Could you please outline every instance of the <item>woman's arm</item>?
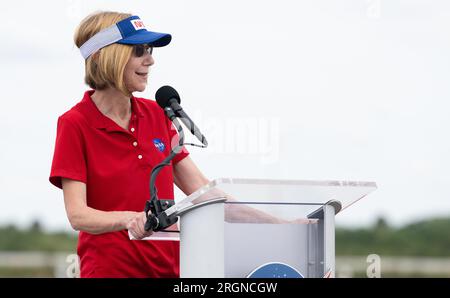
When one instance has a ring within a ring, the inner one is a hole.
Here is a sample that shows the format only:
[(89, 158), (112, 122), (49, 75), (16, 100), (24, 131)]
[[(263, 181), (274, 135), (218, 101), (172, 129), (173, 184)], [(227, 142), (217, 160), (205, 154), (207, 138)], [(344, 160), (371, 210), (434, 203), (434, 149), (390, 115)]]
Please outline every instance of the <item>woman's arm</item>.
[(209, 183), (210, 182), (201, 172), (189, 156), (187, 156), (182, 160), (177, 163), (173, 166), (174, 182), (178, 188), (182, 191), (187, 195), (191, 194), (201, 187)]
[(109, 212), (97, 210), (87, 206), (86, 199), (86, 184), (78, 181), (62, 178), (62, 183), (66, 212), (70, 223), (73, 229), (87, 232), (93, 234), (99, 234), (127, 229), (137, 240), (149, 236), (149, 232), (145, 232), (143, 228), (146, 218), (144, 212), (122, 211), (111, 211)]
[[(192, 160), (191, 160), (189, 156), (174, 165), (174, 182), (187, 196), (196, 191), (196, 190), (210, 182), (200, 171)], [(226, 211), (226, 220), (232, 222), (250, 222), (257, 221), (274, 222), (279, 223), (281, 220), (268, 214), (245, 205), (225, 204)], [(222, 197), (226, 197), (228, 201), (236, 201), (235, 199), (218, 189), (215, 189), (210, 192), (211, 196)], [(209, 196), (205, 196), (205, 201)]]
[[(226, 221), (231, 222), (266, 223), (273, 223), (277, 224), (286, 223), (308, 223), (308, 220), (301, 219), (290, 221), (272, 215), (243, 204), (225, 204), (226, 212)], [(191, 160), (189, 156), (174, 165), (174, 181), (178, 188), (183, 191), (187, 195), (189, 195), (210, 182), (200, 171), (192, 160)], [(208, 195), (204, 195), (202, 199), (206, 200), (210, 197), (226, 197), (227, 201), (231, 203), (237, 201), (237, 200), (219, 189), (213, 189)]]

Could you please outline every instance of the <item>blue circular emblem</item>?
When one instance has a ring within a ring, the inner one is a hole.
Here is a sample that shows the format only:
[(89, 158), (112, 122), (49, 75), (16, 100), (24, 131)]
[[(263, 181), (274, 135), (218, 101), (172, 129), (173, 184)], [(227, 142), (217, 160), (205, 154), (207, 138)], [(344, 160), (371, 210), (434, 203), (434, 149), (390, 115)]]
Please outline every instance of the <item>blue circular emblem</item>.
[(153, 138), (153, 142), (156, 148), (161, 152), (163, 152), (165, 149), (165, 145), (160, 139), (156, 138), (154, 140)]
[(247, 277), (250, 278), (303, 278), (304, 276), (298, 271), (294, 268), (286, 264), (278, 262), (272, 262), (260, 266), (251, 272)]

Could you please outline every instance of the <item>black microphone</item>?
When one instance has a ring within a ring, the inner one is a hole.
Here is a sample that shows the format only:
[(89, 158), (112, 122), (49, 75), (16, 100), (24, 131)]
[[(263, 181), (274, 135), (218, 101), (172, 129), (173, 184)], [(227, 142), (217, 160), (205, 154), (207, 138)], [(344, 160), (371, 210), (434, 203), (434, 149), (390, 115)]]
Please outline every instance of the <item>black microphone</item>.
[(163, 86), (158, 89), (155, 95), (156, 100), (159, 106), (163, 108), (168, 118), (172, 121), (176, 117), (180, 118), (180, 119), (190, 131), (206, 148), (208, 145), (206, 138), (202, 134), (198, 128), (194, 123), (184, 111), (180, 105), (180, 97), (178, 93), (175, 89), (170, 86)]

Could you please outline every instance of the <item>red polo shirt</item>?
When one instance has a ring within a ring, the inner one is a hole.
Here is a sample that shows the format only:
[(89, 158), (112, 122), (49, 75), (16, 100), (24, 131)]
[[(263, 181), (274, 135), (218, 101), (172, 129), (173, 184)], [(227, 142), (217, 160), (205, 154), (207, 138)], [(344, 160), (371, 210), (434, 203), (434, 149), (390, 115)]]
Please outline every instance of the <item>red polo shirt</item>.
[[(87, 205), (95, 209), (106, 211), (144, 211), (145, 202), (149, 199), (149, 179), (152, 168), (163, 160), (170, 152), (172, 139), (177, 143), (177, 133), (161, 108), (153, 101), (135, 97), (131, 97), (132, 113), (128, 131), (122, 128), (100, 112), (90, 97), (94, 91), (90, 90), (85, 93), (82, 101), (58, 118), (56, 142), (50, 177), (50, 182), (61, 189), (61, 177), (84, 182), (87, 187)], [(124, 231), (94, 235), (80, 231), (78, 242), (78, 254), (80, 258), (81, 277), (177, 277), (179, 273), (179, 243), (175, 241), (129, 241), (128, 231)], [(159, 199), (174, 199), (172, 164), (161, 170), (156, 180)], [(177, 163), (189, 154), (185, 149), (171, 161)]]

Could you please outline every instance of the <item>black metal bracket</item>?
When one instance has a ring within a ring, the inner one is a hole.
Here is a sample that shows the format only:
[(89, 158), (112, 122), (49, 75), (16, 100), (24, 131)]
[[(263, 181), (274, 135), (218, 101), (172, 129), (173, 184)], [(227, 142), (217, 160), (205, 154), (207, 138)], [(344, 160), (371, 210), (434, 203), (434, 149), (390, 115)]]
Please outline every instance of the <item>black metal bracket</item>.
[[(174, 200), (162, 200), (155, 199), (157, 200), (150, 200), (146, 202), (146, 206), (145, 211), (147, 215), (147, 221), (145, 225), (145, 230), (159, 231), (164, 229), (174, 224), (178, 221), (178, 216), (167, 216), (165, 212), (164, 212), (175, 204)], [(149, 214), (149, 210), (151, 213)]]

